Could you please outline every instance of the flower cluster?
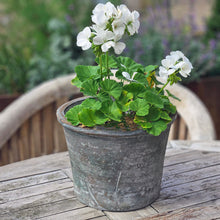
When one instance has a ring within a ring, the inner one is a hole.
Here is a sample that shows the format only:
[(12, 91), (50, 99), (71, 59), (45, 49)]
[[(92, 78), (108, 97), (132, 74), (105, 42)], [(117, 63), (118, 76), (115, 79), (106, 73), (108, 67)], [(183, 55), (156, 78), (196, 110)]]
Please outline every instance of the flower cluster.
[(122, 5), (115, 7), (112, 3), (108, 2), (104, 4), (99, 3), (94, 9), (91, 17), (94, 24), (90, 27), (86, 27), (78, 34), (77, 39), (77, 46), (82, 47), (83, 50), (86, 50), (93, 46), (94, 51), (101, 50), (101, 52), (107, 52), (111, 48), (113, 48), (116, 54), (121, 54), (126, 47), (125, 43), (120, 41), (124, 34), (133, 35), (138, 32), (139, 27), (140, 23), (138, 19), (140, 14), (136, 11), (131, 12), (126, 5)]
[(109, 55), (108, 51), (111, 47), (116, 54), (121, 54), (126, 45), (120, 41), (124, 34), (132, 35), (138, 32), (140, 24), (138, 20), (139, 14), (137, 11), (130, 12), (126, 5), (121, 5), (116, 7), (109, 2), (105, 4), (98, 4), (93, 11), (92, 20), (94, 23), (91, 27), (87, 27), (77, 35), (77, 44), (84, 50), (91, 48), (96, 56), (95, 62), (99, 65), (93, 66), (88, 66), (80, 65), (75, 67), (76, 77), (72, 80), (72, 84), (80, 88), (81, 92), (88, 97), (80, 104), (73, 107), (65, 115), (68, 121), (75, 126), (81, 126), (93, 127), (97, 125), (113, 126), (128, 129), (143, 129), (148, 133), (157, 136), (161, 134), (172, 120), (172, 115), (176, 113), (176, 107), (170, 102), (169, 97), (180, 100), (172, 94), (164, 88), (169, 84), (171, 85), (181, 80), (178, 74), (187, 77), (192, 69), (192, 65), (182, 52), (178, 51), (172, 52), (166, 58), (162, 60), (162, 65), (159, 69), (159, 75), (166, 79), (165, 83), (159, 82), (156, 76), (158, 66), (154, 65), (143, 66), (128, 57)]
[(169, 54), (171, 55), (166, 56), (166, 58), (161, 61), (162, 65), (159, 69), (159, 75), (166, 80), (168, 79), (169, 75), (171, 75), (175, 73), (176, 72), (178, 72), (184, 77), (190, 76), (189, 75), (193, 67), (191, 63), (185, 55), (180, 51), (174, 51)]

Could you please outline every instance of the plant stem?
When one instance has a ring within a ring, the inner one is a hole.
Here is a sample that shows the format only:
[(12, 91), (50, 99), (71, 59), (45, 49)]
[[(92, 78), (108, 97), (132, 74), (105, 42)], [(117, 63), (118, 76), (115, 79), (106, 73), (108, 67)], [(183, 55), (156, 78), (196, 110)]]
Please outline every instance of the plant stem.
[(163, 84), (165, 85), (159, 90), (158, 94), (162, 93), (160, 92), (163, 91), (165, 87), (169, 84), (169, 80), (165, 83), (167, 84)]
[(106, 53), (106, 65), (107, 71), (108, 79), (110, 79), (109, 72), (109, 63), (108, 50)]
[(103, 76), (102, 75), (102, 56), (99, 56), (100, 70), (101, 76), (101, 80)]

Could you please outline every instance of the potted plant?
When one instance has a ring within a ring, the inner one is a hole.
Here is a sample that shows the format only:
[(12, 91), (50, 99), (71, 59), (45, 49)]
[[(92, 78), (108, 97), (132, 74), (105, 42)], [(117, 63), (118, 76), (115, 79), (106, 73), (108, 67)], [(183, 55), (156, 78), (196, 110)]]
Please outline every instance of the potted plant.
[(77, 37), (77, 44), (84, 50), (91, 48), (96, 56), (97, 66), (84, 66), (80, 65), (75, 68), (76, 76), (71, 83), (80, 88), (81, 92), (88, 97), (73, 100), (61, 106), (57, 111), (58, 120), (64, 128), (72, 169), (75, 193), (80, 201), (92, 207), (103, 210), (118, 211), (127, 211), (145, 207), (150, 204), (158, 198), (160, 190), (164, 157), (170, 126), (175, 117), (176, 109), (169, 100), (168, 96), (179, 99), (165, 89), (168, 84), (176, 83), (181, 80), (178, 74), (187, 77), (192, 69), (192, 65), (182, 52), (178, 51), (173, 52), (162, 60), (162, 64), (159, 68), (159, 75), (166, 81), (163, 83), (159, 82), (156, 77), (157, 66), (153, 65), (144, 66), (127, 57), (109, 55), (109, 50), (113, 49), (116, 54), (122, 53), (126, 45), (120, 41), (124, 34), (133, 35), (139, 31), (139, 13), (135, 11), (131, 12), (125, 5), (115, 6), (109, 2), (105, 4), (98, 4), (93, 11), (92, 18), (93, 26), (85, 28)]

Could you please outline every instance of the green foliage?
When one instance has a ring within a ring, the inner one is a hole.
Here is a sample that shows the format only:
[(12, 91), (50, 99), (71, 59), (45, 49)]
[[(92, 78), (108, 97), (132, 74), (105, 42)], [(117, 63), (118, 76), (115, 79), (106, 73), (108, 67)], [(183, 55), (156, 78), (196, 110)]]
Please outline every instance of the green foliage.
[(213, 4), (212, 13), (210, 17), (207, 22), (207, 26), (205, 38), (207, 39), (205, 40), (211, 39), (215, 39), (217, 38), (219, 33), (220, 33), (220, 2), (219, 0), (215, 0)]
[(149, 114), (149, 110), (150, 106), (149, 104), (146, 100), (138, 98), (138, 99), (135, 100), (130, 103), (130, 109), (133, 111), (135, 111), (137, 116), (144, 116)]
[[(161, 82), (155, 81), (154, 86), (147, 81), (148, 77), (153, 78), (156, 70), (158, 66), (149, 66), (145, 67), (131, 59), (127, 57), (106, 57), (106, 53), (105, 56), (101, 56), (100, 59), (95, 59), (99, 66), (83, 66), (79, 65), (75, 69), (77, 76), (73, 79), (72, 83), (80, 87), (82, 92), (93, 97), (88, 98), (79, 105), (68, 111), (66, 115), (68, 121), (74, 124), (72, 125), (81, 124), (88, 127), (92, 127), (97, 125), (106, 124), (106, 122), (116, 123), (125, 123), (124, 117), (128, 117), (141, 128), (153, 135), (158, 135), (167, 128), (167, 124), (172, 120), (170, 116), (176, 112), (175, 106), (171, 104), (167, 96), (165, 96), (163, 90), (166, 85), (165, 84), (161, 90), (158, 86)], [(121, 75), (122, 71), (129, 71), (131, 76), (136, 72), (134, 79), (130, 81)], [(118, 69), (116, 74), (117, 80), (111, 79), (110, 68), (114, 67)], [(174, 77), (167, 82), (173, 83)], [(108, 74), (102, 74), (104, 70)], [(103, 62), (99, 62), (101, 58)]]
[(77, 65), (84, 63), (93, 64), (94, 57), (92, 53), (82, 52), (75, 44), (77, 32), (85, 26), (90, 24), (90, 18), (86, 15), (92, 11), (94, 2), (85, 0), (67, 0), (63, 1), (57, 0), (50, 1), (38, 0), (1, 0), (2, 12), (2, 17), (8, 18), (8, 22), (4, 24), (0, 23), (1, 34), (0, 35), (0, 93), (23, 93), (37, 85), (45, 81), (61, 75), (70, 74)]
[(122, 91), (122, 87), (121, 84), (120, 84), (113, 80), (107, 79), (106, 79), (100, 83), (101, 89), (101, 93), (102, 91), (108, 94), (116, 99), (118, 99), (120, 96)]

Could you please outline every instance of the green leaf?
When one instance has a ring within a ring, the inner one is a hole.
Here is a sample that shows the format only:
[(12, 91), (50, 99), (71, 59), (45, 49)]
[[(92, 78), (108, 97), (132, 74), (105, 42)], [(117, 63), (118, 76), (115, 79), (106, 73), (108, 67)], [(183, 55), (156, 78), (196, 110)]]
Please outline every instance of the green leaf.
[(166, 121), (171, 121), (172, 120), (167, 112), (163, 111), (161, 111), (160, 115), (161, 119), (168, 120)]
[(91, 79), (88, 80), (82, 83), (82, 86), (80, 91), (83, 92), (84, 95), (95, 96), (97, 95), (97, 92), (99, 88), (99, 86), (97, 82)]
[(129, 94), (128, 92), (123, 90), (119, 99), (116, 101), (118, 106), (122, 111), (123, 112), (125, 112), (129, 110), (129, 104), (130, 100), (134, 97), (133, 96), (130, 92)]
[(164, 108), (168, 113), (175, 114), (176, 112), (176, 108), (173, 104), (169, 103), (170, 104), (164, 104)]
[(111, 98), (108, 93), (104, 92), (99, 92), (97, 96), (100, 101), (103, 102), (107, 101), (111, 101)]
[[(113, 56), (108, 56), (108, 64), (109, 68), (118, 68), (118, 64), (117, 59)], [(102, 64), (105, 68), (107, 66), (106, 59), (106, 55), (103, 55), (101, 56), (102, 60)], [(95, 59), (95, 60), (97, 64), (100, 64), (100, 61), (98, 57)]]
[(100, 111), (96, 111), (94, 115), (94, 120), (97, 125), (98, 125), (106, 124), (104, 123), (110, 119), (104, 115), (106, 114), (104, 114)]
[(164, 104), (163, 105), (163, 100), (161, 99), (159, 95), (153, 92), (147, 91), (145, 94), (145, 100), (149, 101), (147, 102), (159, 108), (163, 108)]
[(169, 96), (179, 101), (181, 101), (181, 99), (180, 99), (171, 93), (170, 94), (169, 90), (166, 90), (166, 91), (168, 95)]
[(89, 66), (79, 65), (75, 67), (75, 71), (79, 80), (82, 82), (83, 82), (89, 79), (99, 79), (101, 77), (98, 71), (99, 70), (99, 66)]
[(67, 112), (65, 115), (65, 117), (68, 119), (66, 120), (70, 122), (75, 126), (77, 126), (80, 122), (78, 115), (82, 108), (82, 106), (80, 105), (76, 105), (78, 106), (75, 106), (69, 110)]
[(107, 79), (106, 79), (100, 83), (102, 90), (103, 91), (107, 93), (111, 96), (112, 96), (116, 99), (118, 99), (120, 96), (122, 91), (122, 87), (121, 84), (113, 80)]
[(122, 112), (118, 106), (117, 106), (116, 102), (110, 101), (106, 101), (108, 102), (104, 102), (102, 105), (102, 108), (100, 109), (106, 116), (115, 121), (119, 121), (120, 122), (122, 114)]
[(144, 116), (148, 114), (149, 113), (149, 109), (150, 107), (147, 101), (143, 99), (137, 98), (137, 99), (131, 102), (130, 105), (130, 109), (133, 111), (135, 111), (137, 116)]
[(131, 74), (131, 78), (134, 72), (137, 72), (138, 69), (144, 69), (144, 67), (140, 64), (136, 63), (135, 61), (128, 57), (119, 56), (121, 57), (117, 57), (117, 61), (121, 64), (118, 66), (123, 66), (121, 65), (125, 66), (125, 70)]
[(144, 86), (138, 83), (133, 82), (129, 84), (124, 86), (124, 90), (128, 91), (128, 92), (133, 94), (134, 98), (138, 97), (136, 96), (143, 97), (144, 95), (146, 90)]
[(167, 126), (167, 123), (162, 120), (158, 120), (160, 121), (152, 122), (152, 127), (148, 129), (147, 130), (148, 133), (154, 135), (154, 136), (158, 136), (160, 135), (162, 131), (166, 130)]
[(81, 88), (82, 84), (82, 83), (77, 76), (73, 79), (72, 79), (71, 83), (73, 84), (71, 85), (77, 86), (75, 87)]
[(135, 115), (134, 122), (139, 125), (145, 130), (152, 127), (152, 124), (148, 121), (147, 121), (146, 117), (136, 116)]
[(91, 98), (89, 98), (85, 100), (80, 104), (85, 108), (95, 110), (99, 110), (101, 107), (102, 106), (100, 101), (96, 101), (98, 100)]
[(99, 124), (104, 124), (108, 119), (102, 112), (93, 110), (91, 109), (82, 109), (80, 113), (79, 114), (79, 119), (82, 124), (86, 126), (91, 127), (95, 126), (96, 124), (101, 125)]
[(145, 75), (141, 73), (136, 73), (133, 79), (142, 84), (147, 85), (148, 85), (148, 81), (147, 80), (146, 75)]
[(151, 106), (149, 110), (149, 112), (147, 116), (146, 117), (148, 120), (149, 121), (153, 122), (151, 121), (158, 121), (156, 120), (160, 119), (161, 115), (161, 113), (159, 109), (153, 106)]
[(146, 66), (144, 70), (146, 71), (144, 72), (150, 73), (156, 70), (158, 67), (157, 65), (149, 65), (147, 66)]

